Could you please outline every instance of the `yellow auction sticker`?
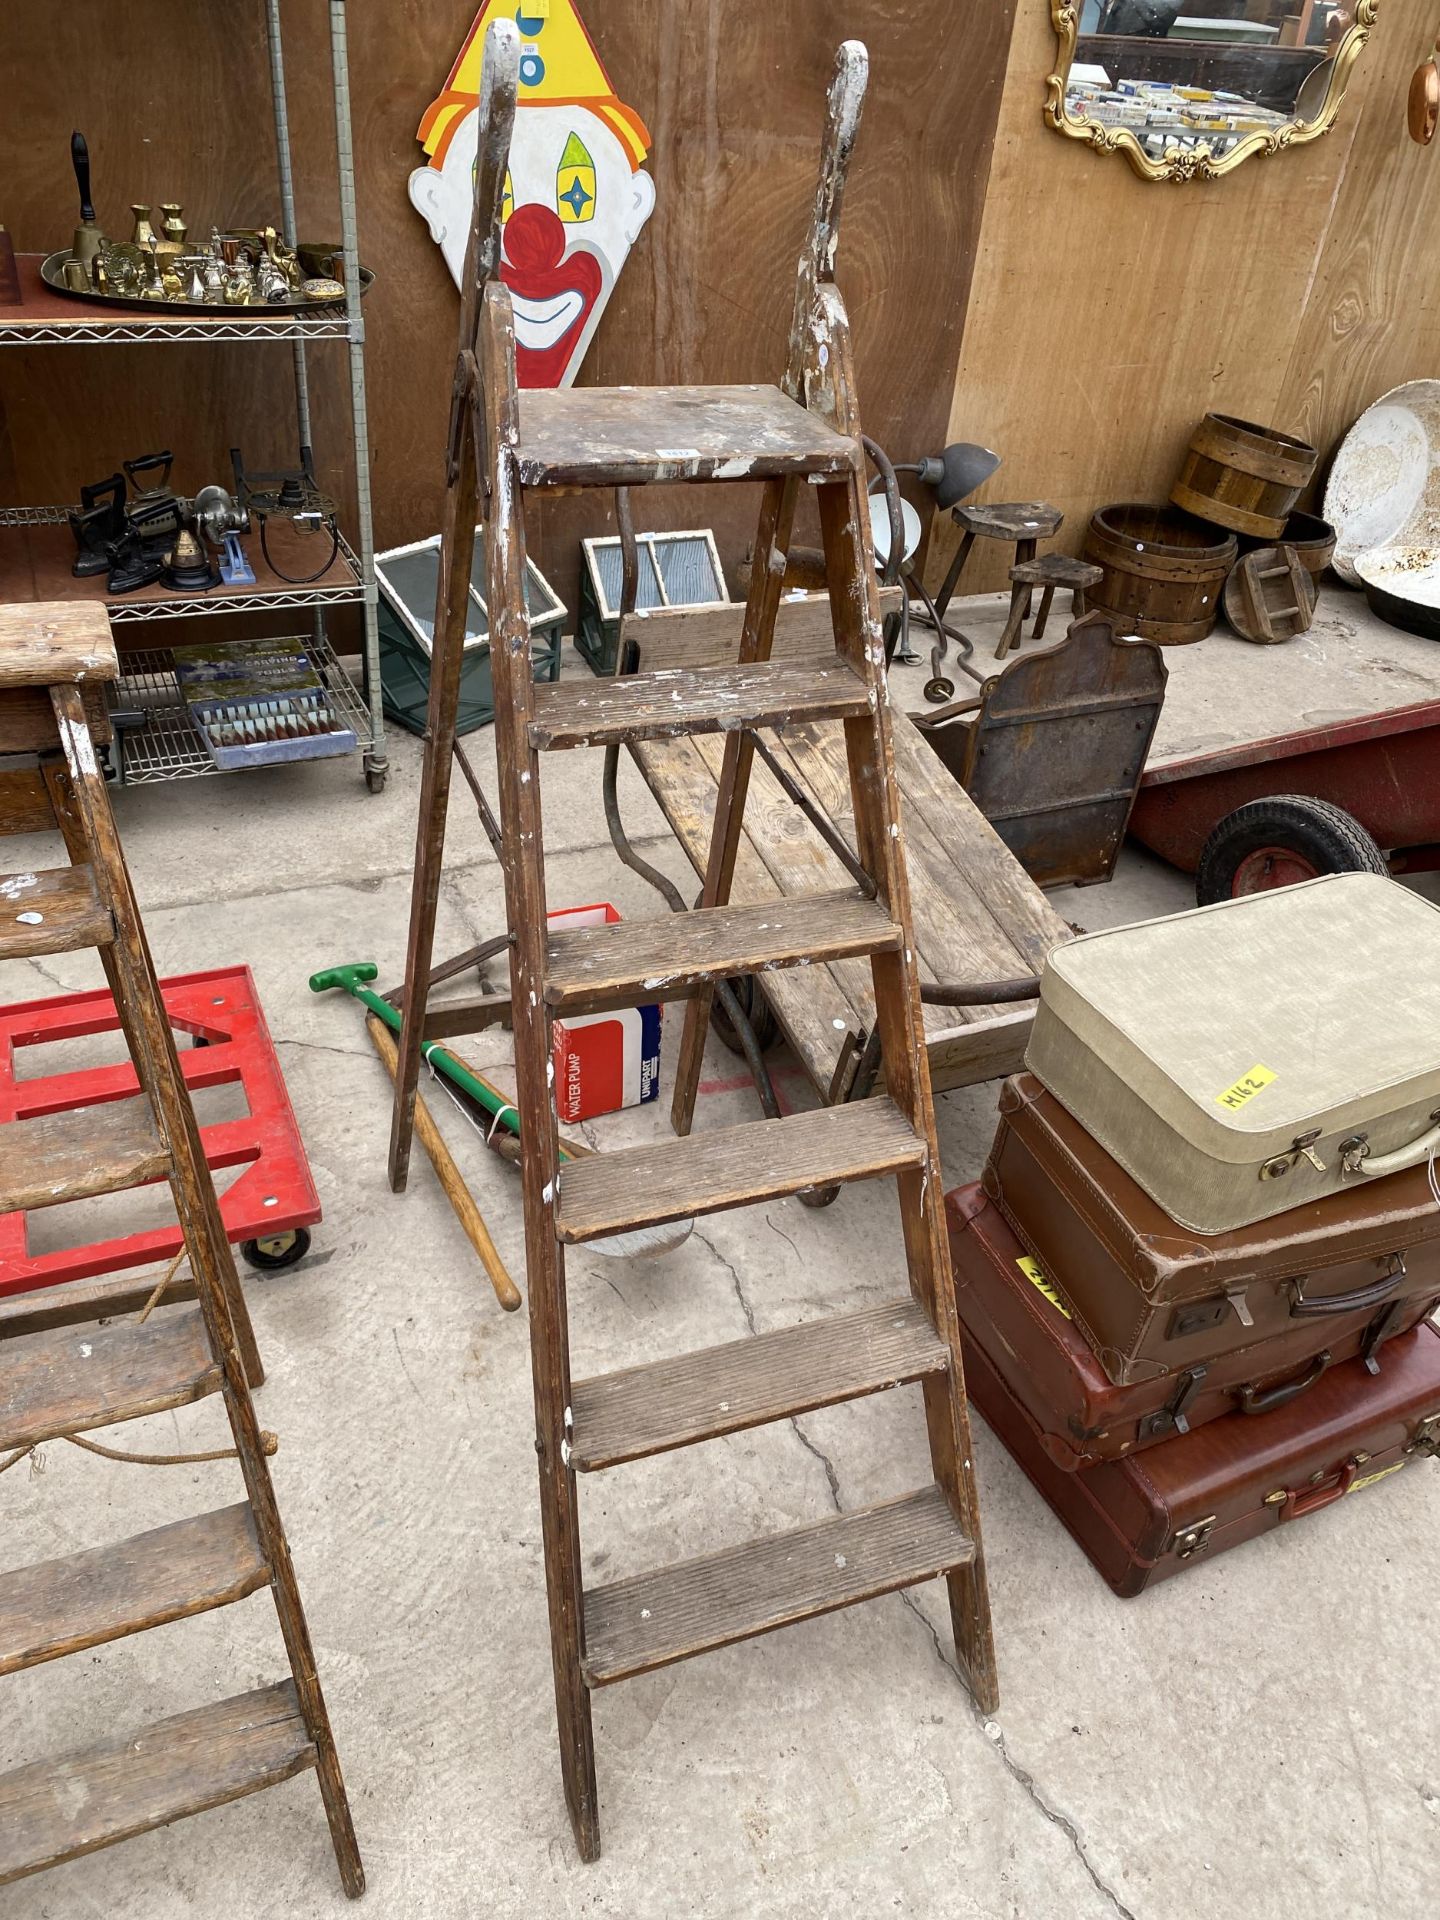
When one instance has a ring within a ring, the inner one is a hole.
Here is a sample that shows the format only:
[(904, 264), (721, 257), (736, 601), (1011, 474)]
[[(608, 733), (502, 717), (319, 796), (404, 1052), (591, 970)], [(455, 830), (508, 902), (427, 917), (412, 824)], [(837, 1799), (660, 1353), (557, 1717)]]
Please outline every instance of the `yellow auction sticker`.
[(1264, 1065), (1256, 1063), (1249, 1071), (1216, 1097), (1216, 1103), (1231, 1111), (1240, 1109), (1277, 1079), (1276, 1073)]
[(1379, 1470), (1367, 1476), (1354, 1480), (1348, 1491), (1352, 1494), (1372, 1485), (1403, 1469), (1407, 1462), (1402, 1460)]
[(1053, 1286), (1038, 1263), (1031, 1256), (1018, 1256), (1016, 1263), (1021, 1272), (1052, 1305), (1068, 1319), (1072, 1318), (1070, 1311), (1060, 1294)]

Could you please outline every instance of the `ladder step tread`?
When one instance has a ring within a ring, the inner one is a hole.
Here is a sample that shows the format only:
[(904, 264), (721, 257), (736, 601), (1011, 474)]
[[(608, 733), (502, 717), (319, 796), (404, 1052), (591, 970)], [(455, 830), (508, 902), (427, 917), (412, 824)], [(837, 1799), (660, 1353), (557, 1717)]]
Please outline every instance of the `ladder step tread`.
[(316, 1763), (316, 1751), (305, 1726), (293, 1681), (288, 1680), (187, 1712), (61, 1758), (33, 1763), (0, 1777), (0, 1885), (280, 1783)]
[(560, 1181), (555, 1230), (560, 1241), (574, 1243), (782, 1197), (811, 1188), (893, 1173), (923, 1164), (926, 1146), (890, 1098), (879, 1097), (565, 1162)]
[(65, 1327), (5, 1341), (0, 1347), (0, 1450), (8, 1450), (169, 1409), (198, 1400), (219, 1389), (219, 1369), (211, 1353), (199, 1309), (166, 1314), (143, 1325), (128, 1323), (99, 1327)]
[(859, 466), (858, 446), (772, 385), (685, 387), (526, 389), (520, 392), (519, 478), (523, 487), (628, 485), (691, 480), (760, 480), (791, 474), (845, 474)]
[(551, 933), (548, 943), (545, 1000), (555, 1012), (586, 1013), (634, 1005), (643, 1000), (679, 998), (701, 981), (895, 949), (903, 936), (883, 905), (855, 890), (696, 910), (651, 920), (622, 920), (612, 925)]
[(108, 1546), (91, 1548), (0, 1575), (0, 1676), (142, 1631), (239, 1601), (266, 1583), (268, 1572), (248, 1502), (200, 1514)]
[(877, 1506), (838, 1515), (821, 1524), (761, 1539), (591, 1590), (585, 1597), (584, 1678), (591, 1687), (607, 1685), (734, 1642), (927, 1580), (973, 1561), (974, 1549), (937, 1486)]
[(580, 1471), (597, 1470), (879, 1391), (948, 1370), (948, 1352), (919, 1303), (908, 1297), (842, 1316), (834, 1316), (572, 1384), (571, 1464)]
[(142, 1096), (5, 1123), (0, 1128), (0, 1214), (31, 1210), (138, 1186), (167, 1176), (171, 1161), (159, 1135), (149, 1098)]
[(110, 913), (100, 900), (91, 868), (82, 865), (63, 869), (0, 875), (0, 960), (35, 957), (108, 944), (114, 935)]
[(742, 665), (670, 669), (644, 674), (588, 678), (579, 676), (535, 685), (528, 731), (531, 745), (541, 751), (610, 744), (639, 738), (661, 738), (863, 715), (869, 711), (870, 696), (863, 680), (838, 655), (818, 661), (773, 660)]

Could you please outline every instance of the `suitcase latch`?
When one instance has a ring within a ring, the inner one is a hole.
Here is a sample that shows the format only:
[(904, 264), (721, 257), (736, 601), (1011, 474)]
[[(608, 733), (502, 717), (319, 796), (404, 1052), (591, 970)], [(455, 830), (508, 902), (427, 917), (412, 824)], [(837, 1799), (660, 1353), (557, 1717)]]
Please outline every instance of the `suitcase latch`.
[(1315, 1150), (1315, 1142), (1320, 1138), (1321, 1130), (1317, 1128), (1294, 1139), (1289, 1153), (1276, 1156), (1264, 1163), (1260, 1170), (1260, 1179), (1271, 1180), (1282, 1177), (1303, 1157), (1321, 1174), (1327, 1173), (1327, 1166)]
[(1440, 1412), (1424, 1419), (1417, 1428), (1408, 1451), (1427, 1457), (1434, 1458), (1440, 1455)]
[(1139, 1424), (1139, 1438), (1149, 1440), (1172, 1433), (1183, 1435), (1190, 1431), (1187, 1410), (1207, 1376), (1207, 1369), (1202, 1365), (1188, 1370), (1181, 1376), (1177, 1392), (1168, 1404), (1145, 1417)]
[(1217, 1515), (1208, 1516), (1177, 1533), (1173, 1542), (1173, 1548), (1178, 1558), (1185, 1560), (1205, 1550), (1209, 1543), (1211, 1535), (1217, 1523)]

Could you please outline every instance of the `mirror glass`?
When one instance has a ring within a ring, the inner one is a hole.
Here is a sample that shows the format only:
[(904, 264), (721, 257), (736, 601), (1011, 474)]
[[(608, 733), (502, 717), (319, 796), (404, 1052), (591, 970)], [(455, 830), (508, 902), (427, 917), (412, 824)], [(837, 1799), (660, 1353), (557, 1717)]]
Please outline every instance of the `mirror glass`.
[(1154, 179), (1225, 172), (1251, 152), (1271, 152), (1324, 131), (1335, 115), (1346, 80), (1375, 16), (1375, 0), (1053, 0), (1061, 55), (1046, 114), (1058, 129), (1103, 150), (1125, 151), (1138, 171)]

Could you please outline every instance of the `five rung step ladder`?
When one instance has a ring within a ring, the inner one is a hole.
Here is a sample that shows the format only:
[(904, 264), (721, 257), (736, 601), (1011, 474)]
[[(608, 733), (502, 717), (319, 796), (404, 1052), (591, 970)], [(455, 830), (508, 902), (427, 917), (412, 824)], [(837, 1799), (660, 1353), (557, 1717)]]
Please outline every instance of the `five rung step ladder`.
[[(599, 1831), (589, 1691), (725, 1644), (932, 1578), (947, 1578), (959, 1661), (982, 1708), (997, 1704), (993, 1649), (886, 700), (886, 685), (847, 324), (832, 272), (841, 198), (865, 89), (866, 50), (850, 42), (839, 53), (784, 385), (517, 392), (512, 301), (500, 278), (502, 204), (520, 48), (513, 23), (490, 27), (483, 71), (475, 214), (465, 278), (391, 1162), (392, 1184), (406, 1181), (421, 1045), (435, 1034), (427, 1008), (474, 522), (484, 517), (514, 1019), (540, 1488), (562, 1767), (568, 1805), (582, 1857), (598, 1855)], [(571, 1380), (562, 1250), (596, 1237), (880, 1176), (898, 1181), (909, 1286), (883, 1305), (596, 1379)], [(664, 998), (686, 1000), (673, 1120), (688, 1135), (714, 984), (746, 973), (859, 955), (872, 969), (887, 1092), (859, 1102), (559, 1165), (548, 1069), (552, 1019)], [(760, 483), (764, 492), (742, 640), (734, 664), (532, 685), (525, 595), (524, 499), (529, 492), (716, 481)], [(576, 1476), (910, 1382), (923, 1389), (933, 1481), (905, 1498), (597, 1588), (582, 1585)], [(712, 731), (726, 736), (715, 828), (702, 904), (688, 915), (547, 936), (540, 787), (541, 756), (558, 750)], [(863, 884), (841, 894), (744, 906), (728, 903), (756, 730), (832, 720), (844, 724)], [(824, 658), (771, 660), (771, 639), (800, 488), (813, 489), (823, 534), (836, 644)]]

